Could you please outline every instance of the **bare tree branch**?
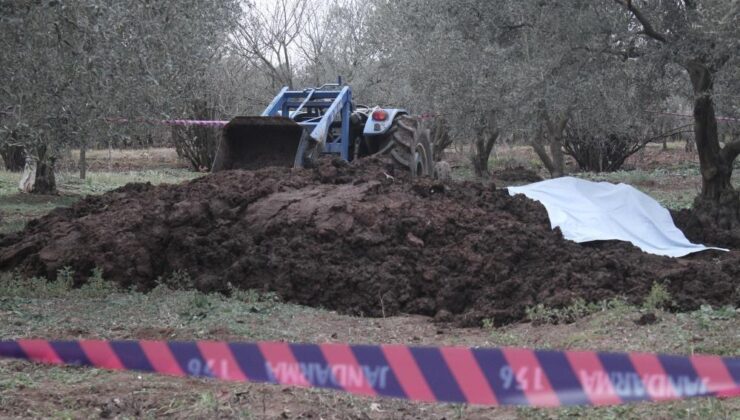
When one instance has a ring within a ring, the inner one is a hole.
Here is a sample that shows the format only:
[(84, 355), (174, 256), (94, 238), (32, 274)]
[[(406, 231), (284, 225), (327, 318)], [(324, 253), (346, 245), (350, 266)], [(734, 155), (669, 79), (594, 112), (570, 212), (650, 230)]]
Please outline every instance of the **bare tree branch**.
[(740, 155), (740, 140), (735, 140), (725, 145), (721, 152), (723, 158), (730, 164)]
[(249, 60), (260, 64), (267, 75), (276, 83), (293, 86), (294, 70), (292, 60), (292, 49), (303, 32), (306, 19), (306, 15), (310, 13), (309, 5), (307, 0), (290, 1), (286, 0), (279, 0), (270, 6), (260, 7), (248, 5), (246, 10), (247, 16), (238, 24), (237, 35), (233, 40), (233, 44), (238, 53)]
[(648, 36), (654, 39), (663, 43), (667, 43), (668, 41), (667, 37), (656, 30), (646, 16), (634, 5), (632, 0), (615, 0), (615, 2), (627, 8), (635, 17), (640, 23), (643, 27), (643, 33)]

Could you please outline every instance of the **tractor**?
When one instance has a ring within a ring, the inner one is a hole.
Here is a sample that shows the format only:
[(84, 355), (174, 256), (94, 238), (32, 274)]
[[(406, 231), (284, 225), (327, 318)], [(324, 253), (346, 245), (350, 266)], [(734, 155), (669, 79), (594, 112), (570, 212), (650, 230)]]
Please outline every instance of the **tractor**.
[(434, 176), (433, 150), (428, 129), (423, 129), (421, 121), (402, 109), (363, 106), (353, 104), (351, 87), (342, 84), (341, 77), (338, 82), (302, 90), (292, 90), (286, 87), (281, 90), (260, 116), (237, 116), (225, 125), (212, 168), (213, 172), (234, 169), (258, 169), (269, 166), (310, 167), (323, 155), (335, 155), (346, 161), (350, 161), (371, 155), (382, 154), (391, 156), (395, 163), (409, 171), (413, 177)]

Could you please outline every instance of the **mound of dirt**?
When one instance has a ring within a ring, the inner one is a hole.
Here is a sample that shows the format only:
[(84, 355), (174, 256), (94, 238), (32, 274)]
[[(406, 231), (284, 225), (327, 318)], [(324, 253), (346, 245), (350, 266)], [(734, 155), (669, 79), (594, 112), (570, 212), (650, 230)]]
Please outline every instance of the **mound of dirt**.
[(682, 230), (688, 239), (695, 243), (700, 243), (712, 246), (721, 247), (736, 250), (740, 250), (740, 225), (733, 229), (729, 229), (716, 226), (716, 224), (702, 220), (692, 209), (683, 209), (678, 211), (671, 211), (672, 217), (676, 226)]
[(70, 265), (82, 281), (96, 267), (102, 268), (104, 277), (125, 286), (154, 287), (156, 279), (180, 270), (188, 273), (194, 286), (203, 291), (229, 291), (230, 286), (276, 292), (286, 301), (360, 315), (377, 316), (410, 313), (434, 316), (439, 320), (475, 326), (488, 317), (498, 325), (524, 318), (526, 308), (540, 303), (555, 307), (567, 305), (578, 297), (592, 302), (623, 295), (636, 302), (642, 301), (656, 281), (667, 284), (677, 310), (693, 309), (702, 304), (739, 304), (740, 256), (723, 254), (717, 261), (671, 259), (647, 254), (625, 243), (596, 243), (585, 246), (564, 240), (559, 230), (552, 231), (543, 206), (522, 196), (510, 197), (506, 191), (476, 183), (441, 184), (430, 180), (410, 181), (389, 162), (374, 157), (352, 165), (338, 160), (326, 160), (310, 171), (270, 168), (258, 171), (225, 171), (179, 185), (131, 184), (101, 196), (88, 197), (70, 208), (56, 209), (43, 218), (30, 222), (24, 231), (0, 238), (0, 270), (18, 269), (29, 275), (54, 276), (57, 269)]

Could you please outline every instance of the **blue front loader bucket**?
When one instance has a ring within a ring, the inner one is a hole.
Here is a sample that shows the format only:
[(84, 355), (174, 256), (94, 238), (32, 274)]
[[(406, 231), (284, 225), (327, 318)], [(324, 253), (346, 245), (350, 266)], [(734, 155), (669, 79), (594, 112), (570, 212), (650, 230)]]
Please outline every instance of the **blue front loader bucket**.
[(247, 117), (235, 117), (224, 127), (221, 141), (218, 148), (212, 169), (213, 172), (234, 169), (253, 170), (272, 166), (293, 167), (303, 132), (303, 127), (287, 117), (279, 117), (249, 116)]

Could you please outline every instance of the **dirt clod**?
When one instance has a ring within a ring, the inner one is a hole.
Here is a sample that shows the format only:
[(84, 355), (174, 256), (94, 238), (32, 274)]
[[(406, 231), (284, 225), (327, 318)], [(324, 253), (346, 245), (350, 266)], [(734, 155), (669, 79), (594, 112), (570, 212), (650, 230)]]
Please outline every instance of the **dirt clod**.
[(656, 324), (659, 320), (657, 316), (654, 313), (650, 312), (651, 313), (646, 313), (636, 320), (635, 319), (635, 324), (640, 325), (638, 326), (643, 326)]
[(685, 234), (688, 239), (696, 243), (701, 243), (713, 246), (734, 249), (740, 249), (740, 224), (730, 227), (717, 226), (715, 220), (706, 220), (706, 217), (700, 217), (693, 211), (689, 209), (683, 209), (678, 211), (671, 211), (674, 222)]
[(739, 303), (737, 280), (740, 276), (738, 253), (719, 256), (717, 260), (677, 260), (645, 254), (627, 243), (600, 243), (581, 245), (565, 240), (558, 230), (552, 230), (543, 206), (522, 196), (511, 197), (491, 184), (435, 182), (423, 179), (413, 181), (387, 161), (375, 157), (350, 165), (333, 160), (320, 161), (316, 168), (303, 170), (272, 168), (256, 171), (224, 171), (178, 185), (131, 184), (101, 196), (89, 197), (68, 208), (60, 208), (29, 224), (24, 231), (0, 238), (0, 270), (18, 269), (26, 274), (53, 277), (60, 268), (70, 266), (81, 284), (96, 267), (102, 269), (104, 278), (146, 290), (154, 287), (158, 278), (167, 278), (204, 291), (229, 292), (230, 286), (276, 293), (285, 301), (331, 309), (345, 313), (378, 317), (404, 313), (419, 314), (477, 327), (487, 318), (499, 325), (524, 318), (525, 309), (541, 303), (549, 307), (565, 307), (581, 297), (590, 303), (622, 295), (639, 304), (656, 281), (667, 285), (676, 310), (696, 309), (703, 304), (722, 305)]

